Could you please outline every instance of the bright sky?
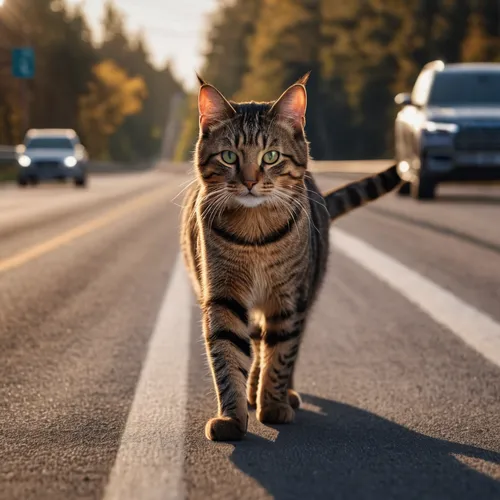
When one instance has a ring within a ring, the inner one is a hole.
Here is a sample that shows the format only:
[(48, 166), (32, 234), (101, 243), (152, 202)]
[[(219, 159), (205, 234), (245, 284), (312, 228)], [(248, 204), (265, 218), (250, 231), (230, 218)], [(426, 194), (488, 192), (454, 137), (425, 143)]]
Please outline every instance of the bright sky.
[[(200, 68), (207, 14), (213, 10), (217, 4), (217, 0), (115, 0), (115, 3), (124, 14), (127, 28), (134, 31), (141, 29), (144, 31), (153, 62), (161, 65), (169, 58), (172, 62), (176, 76), (182, 80), (190, 87), (195, 86), (196, 78), (194, 72)], [(99, 27), (103, 16), (104, 0), (67, 0), (71, 4), (83, 4), (88, 20), (96, 34), (100, 35)]]

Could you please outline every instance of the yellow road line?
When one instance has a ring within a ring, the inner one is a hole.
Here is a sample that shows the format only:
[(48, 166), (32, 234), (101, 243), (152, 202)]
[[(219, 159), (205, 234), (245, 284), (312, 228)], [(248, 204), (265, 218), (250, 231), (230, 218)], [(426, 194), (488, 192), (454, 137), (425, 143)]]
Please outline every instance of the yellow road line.
[(26, 250), (6, 259), (0, 260), (0, 273), (16, 268), (28, 262), (63, 246), (81, 237), (107, 225), (116, 220), (138, 209), (151, 205), (171, 192), (171, 185), (168, 188), (164, 187), (136, 197), (129, 202), (107, 212), (101, 216), (90, 220), (72, 229), (42, 243), (34, 245)]

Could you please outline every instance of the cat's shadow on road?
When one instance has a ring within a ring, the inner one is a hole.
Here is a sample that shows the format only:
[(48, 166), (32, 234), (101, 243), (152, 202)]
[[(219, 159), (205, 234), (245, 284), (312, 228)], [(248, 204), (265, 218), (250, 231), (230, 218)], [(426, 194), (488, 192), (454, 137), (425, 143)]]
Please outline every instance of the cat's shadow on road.
[[(490, 462), (486, 466), (495, 470), (500, 463), (500, 453), (431, 437), (415, 432), (369, 412), (347, 405), (304, 394), (304, 401), (319, 408), (318, 412), (303, 410), (297, 412), (296, 425), (275, 427), (280, 432), (274, 443), (249, 433), (246, 440), (235, 445), (231, 460), (242, 472), (258, 481), (275, 499), (354, 499), (416, 499), (491, 500), (500, 498), (500, 482), (476, 470), (476, 466)], [(460, 457), (472, 457), (474, 468), (460, 461)]]

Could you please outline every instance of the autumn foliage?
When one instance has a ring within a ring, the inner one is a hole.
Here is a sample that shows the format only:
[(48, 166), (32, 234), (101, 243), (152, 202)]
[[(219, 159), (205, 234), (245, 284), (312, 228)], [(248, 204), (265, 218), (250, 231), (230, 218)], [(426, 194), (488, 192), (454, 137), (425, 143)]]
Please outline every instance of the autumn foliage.
[(97, 64), (93, 69), (93, 79), (89, 84), (89, 92), (81, 97), (79, 101), (80, 121), (81, 129), (87, 143), (87, 147), (97, 157), (106, 157), (109, 139), (123, 123), (126, 117), (135, 115), (142, 109), (143, 101), (147, 96), (147, 89), (143, 78), (138, 76), (132, 78), (127, 75), (125, 71), (112, 60), (106, 60)]

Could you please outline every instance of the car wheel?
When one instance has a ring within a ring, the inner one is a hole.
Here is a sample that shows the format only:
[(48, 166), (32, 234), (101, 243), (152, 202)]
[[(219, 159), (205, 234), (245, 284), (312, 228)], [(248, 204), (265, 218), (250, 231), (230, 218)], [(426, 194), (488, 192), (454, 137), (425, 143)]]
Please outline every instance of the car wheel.
[(85, 188), (87, 185), (87, 178), (85, 177), (81, 177), (83, 178), (76, 178), (74, 182), (76, 187), (81, 188)]
[(30, 184), (33, 186), (37, 186), (39, 183), (39, 179), (36, 177), (30, 177)]
[(399, 188), (396, 193), (400, 196), (406, 196), (410, 195), (410, 187), (411, 187), (409, 182), (404, 182)]
[(431, 179), (420, 178), (411, 184), (410, 189), (411, 194), (412, 198), (420, 200), (430, 200), (435, 198), (436, 184)]
[(17, 181), (18, 186), (23, 188), (27, 186), (27, 180), (24, 178), (18, 178)]

